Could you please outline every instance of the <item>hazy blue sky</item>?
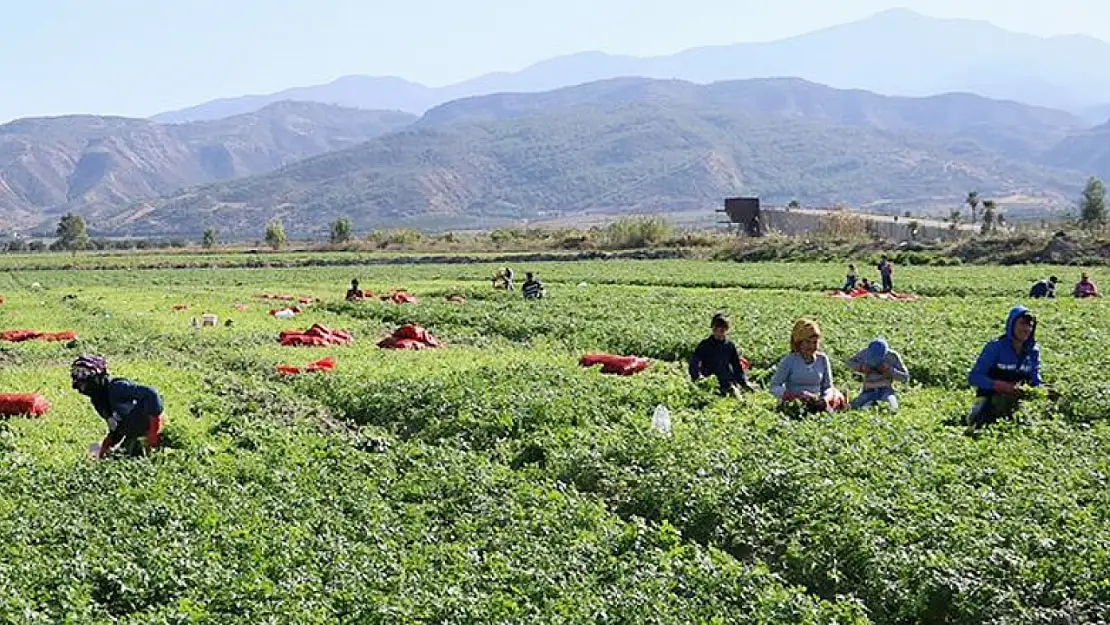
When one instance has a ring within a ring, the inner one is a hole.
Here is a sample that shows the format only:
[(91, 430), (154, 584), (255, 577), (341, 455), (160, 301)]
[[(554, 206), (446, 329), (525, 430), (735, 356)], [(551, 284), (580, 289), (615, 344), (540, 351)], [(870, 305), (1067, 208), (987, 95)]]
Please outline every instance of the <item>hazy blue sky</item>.
[(858, 19), (893, 6), (904, 6), (932, 16), (984, 19), (1011, 30), (1042, 35), (1084, 33), (1110, 41), (1110, 0), (405, 0), (386, 2), (382, 0), (0, 0), (0, 122), (22, 116), (83, 112), (143, 116), (212, 99), (324, 82), (348, 74), (395, 75), (431, 85), (448, 84), (490, 71), (518, 69), (553, 55), (589, 50), (642, 55), (666, 54), (694, 46), (775, 39)]

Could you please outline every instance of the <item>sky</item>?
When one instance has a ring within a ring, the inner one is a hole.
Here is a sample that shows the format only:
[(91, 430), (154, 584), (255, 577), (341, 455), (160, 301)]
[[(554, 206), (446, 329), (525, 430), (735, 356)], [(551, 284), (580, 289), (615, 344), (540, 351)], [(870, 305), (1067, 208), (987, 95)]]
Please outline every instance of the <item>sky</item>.
[(87, 113), (144, 117), (217, 98), (278, 91), (290, 87), (324, 83), (347, 74), (392, 75), (437, 87), (493, 71), (512, 71), (554, 56), (590, 50), (641, 56), (667, 54), (691, 47), (778, 39), (860, 19), (885, 9), (902, 6), (930, 16), (987, 20), (1006, 29), (1039, 35), (1088, 34), (1110, 42), (1110, 0), (675, 0), (267, 0), (0, 0), (0, 123), (19, 117)]

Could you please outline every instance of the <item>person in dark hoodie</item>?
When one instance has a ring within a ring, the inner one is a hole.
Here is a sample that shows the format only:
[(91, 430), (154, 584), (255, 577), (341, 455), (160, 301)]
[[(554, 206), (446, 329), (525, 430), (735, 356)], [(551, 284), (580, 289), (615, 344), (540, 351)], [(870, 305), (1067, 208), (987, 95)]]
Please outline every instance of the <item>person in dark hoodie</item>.
[(156, 390), (123, 378), (111, 378), (106, 361), (102, 356), (81, 355), (71, 364), (71, 387), (89, 398), (95, 410), (108, 424), (109, 432), (100, 445), (97, 457), (104, 458), (118, 444), (129, 455), (144, 455), (149, 449), (159, 446), (163, 425), (163, 401)]
[(754, 390), (754, 386), (748, 378), (745, 366), (735, 346), (727, 337), (730, 326), (729, 318), (722, 313), (716, 313), (711, 320), (711, 335), (700, 342), (689, 361), (689, 372), (692, 380), (696, 381), (711, 374), (716, 376), (721, 394), (725, 395), (736, 390)]
[(1043, 383), (1041, 376), (1040, 350), (1035, 337), (1037, 321), (1035, 315), (1024, 305), (1016, 305), (1009, 312), (1004, 335), (987, 343), (982, 350), (968, 377), (969, 384), (976, 389), (976, 398), (967, 417), (969, 434), (981, 426), (1012, 415), (1023, 395), (1022, 386), (1041, 387)]

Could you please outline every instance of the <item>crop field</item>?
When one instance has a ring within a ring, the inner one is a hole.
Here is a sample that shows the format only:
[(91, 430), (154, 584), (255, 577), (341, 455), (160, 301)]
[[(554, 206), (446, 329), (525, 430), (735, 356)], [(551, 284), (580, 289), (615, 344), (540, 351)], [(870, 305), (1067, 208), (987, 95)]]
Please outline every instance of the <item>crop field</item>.
[[(209, 269), (131, 269), (132, 255), (100, 270), (20, 269), (8, 259), (0, 272), (0, 329), (76, 330), (77, 341), (0, 343), (0, 392), (40, 392), (53, 404), (45, 416), (0, 418), (0, 623), (877, 623), (1106, 623), (1110, 611), (1110, 398), (1106, 379), (1110, 308), (1100, 300), (1027, 300), (1029, 282), (1055, 272), (1069, 286), (1079, 271), (1060, 267), (897, 267), (894, 286), (924, 295), (920, 301), (839, 300), (822, 293), (844, 279), (840, 264), (744, 264), (687, 260), (548, 262), (514, 266), (544, 279), (548, 298), (536, 302), (490, 287), (491, 264)], [(900, 389), (901, 411), (874, 409), (795, 419), (780, 414), (766, 389), (772, 367), (787, 350), (792, 320), (804, 314), (820, 321), (837, 386), (853, 396), (859, 388), (843, 361), (880, 333), (903, 355), (913, 380)], [(1001, 335), (1007, 311), (1020, 301), (1036, 311), (1045, 378), (1062, 392), (1062, 399), (1028, 401), (1015, 418), (966, 437), (959, 422), (973, 398), (965, 377), (984, 342)], [(68, 365), (78, 353), (103, 353), (115, 374), (153, 385), (166, 399), (166, 444), (149, 458), (91, 461), (86, 447), (104, 436), (105, 424), (69, 385)], [(733, 338), (763, 389), (738, 399), (718, 397), (713, 382), (690, 383), (685, 363), (717, 310), (731, 313)], [(352, 345), (283, 348), (277, 333), (318, 323), (354, 333)], [(577, 364), (591, 350), (650, 357), (653, 365), (635, 376), (611, 376)], [(385, 350), (376, 342), (407, 321), (423, 325), (445, 344), (437, 350)], [(356, 276), (366, 290), (408, 289), (419, 303), (343, 302), (343, 292)], [(262, 292), (315, 298), (293, 319), (275, 319)], [(301, 365), (328, 355), (337, 360), (334, 372), (277, 374), (277, 363)], [(661, 403), (670, 409), (674, 428), (668, 435), (651, 429), (652, 412)], [(219, 315), (217, 327), (190, 327), (203, 312)]]

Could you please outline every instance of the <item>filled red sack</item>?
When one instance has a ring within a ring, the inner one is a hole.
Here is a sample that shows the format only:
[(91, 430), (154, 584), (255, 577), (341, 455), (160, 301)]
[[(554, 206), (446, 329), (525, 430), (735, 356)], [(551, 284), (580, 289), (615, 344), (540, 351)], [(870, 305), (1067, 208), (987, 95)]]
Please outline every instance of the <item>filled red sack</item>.
[(625, 356), (601, 353), (584, 354), (580, 360), (580, 366), (591, 367), (601, 363), (601, 372), (609, 374), (630, 375), (644, 370), (651, 364), (650, 359), (636, 356)]
[(0, 332), (0, 340), (11, 342), (19, 342), (36, 339), (51, 341), (73, 340), (77, 338), (76, 332), (71, 330), (56, 332), (45, 332), (29, 329), (16, 329)]
[(334, 369), (336, 365), (336, 361), (334, 357), (329, 356), (310, 363), (306, 367), (306, 371), (312, 372), (313, 371), (330, 371)]
[(414, 324), (405, 324), (395, 330), (393, 334), (378, 343), (378, 347), (390, 349), (420, 349), (441, 347), (441, 342), (424, 328)]
[(172, 308), (173, 310), (178, 311), (184, 310), (188, 309), (188, 305), (184, 304), (174, 304)]
[(308, 297), (300, 297), (297, 301), (301, 304), (311, 304), (313, 301), (313, 299)]
[(0, 398), (0, 415), (12, 416), (25, 415), (39, 416), (45, 413), (50, 409), (50, 405), (44, 396), (37, 393), (1, 393)]
[(418, 303), (419, 299), (415, 296), (403, 291), (393, 291), (387, 296), (382, 297), (383, 301), (391, 301), (395, 303)]
[(278, 339), (283, 346), (319, 346), (337, 344), (346, 344), (353, 341), (353, 336), (347, 331), (339, 329), (331, 329), (317, 323), (306, 330), (287, 329), (280, 333)]

